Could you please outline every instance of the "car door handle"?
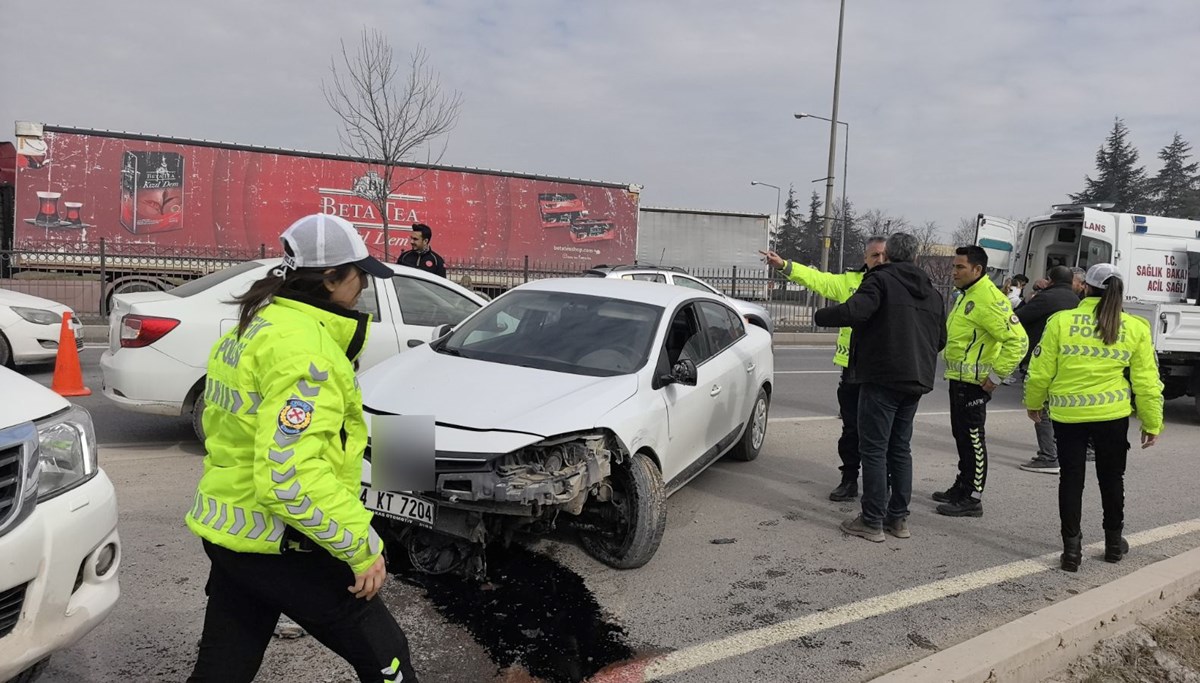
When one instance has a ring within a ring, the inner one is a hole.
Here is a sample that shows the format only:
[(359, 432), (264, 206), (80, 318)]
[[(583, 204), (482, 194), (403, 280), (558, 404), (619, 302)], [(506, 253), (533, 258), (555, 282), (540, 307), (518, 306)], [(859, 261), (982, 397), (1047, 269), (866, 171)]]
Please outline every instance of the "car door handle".
[(407, 343), (408, 348), (414, 348), (421, 345), (425, 343), (425, 342), (419, 339), (409, 339)]
[(714, 397), (718, 396), (721, 392), (721, 387), (715, 384), (710, 391), (710, 396)]
[(746, 366), (746, 372), (748, 373), (752, 373), (756, 368), (756, 364), (752, 363), (751, 363)]

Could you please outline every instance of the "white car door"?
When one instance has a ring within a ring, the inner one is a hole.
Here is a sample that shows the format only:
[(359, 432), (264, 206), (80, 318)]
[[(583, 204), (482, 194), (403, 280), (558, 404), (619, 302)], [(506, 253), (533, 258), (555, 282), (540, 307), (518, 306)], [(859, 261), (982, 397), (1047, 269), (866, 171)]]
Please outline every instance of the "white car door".
[(711, 356), (706, 363), (712, 383), (710, 390), (716, 402), (713, 418), (714, 426), (719, 426), (716, 447), (723, 452), (737, 439), (748, 416), (750, 401), (749, 390), (755, 367), (746, 345), (738, 343), (745, 338), (745, 330), (737, 313), (723, 304), (711, 301), (702, 301), (697, 303), (702, 319)]
[(395, 297), (399, 313), (396, 326), (400, 347), (409, 348), (430, 341), (435, 328), (444, 324), (456, 325), (481, 307), (475, 302), (450, 288), (433, 281), (398, 273), (392, 280), (392, 293)]
[(359, 311), (370, 314), (372, 318), (367, 344), (359, 358), (359, 371), (369, 368), (388, 358), (395, 356), (403, 349), (398, 338), (397, 325), (398, 317), (395, 310), (395, 304), (388, 287), (377, 278), (371, 277), (368, 281), (368, 285), (363, 291), (355, 308)]
[(668, 420), (669, 448), (661, 455), (664, 481), (671, 482), (677, 478), (687, 481), (711, 461), (709, 451), (715, 447), (720, 438), (718, 429), (714, 429), (713, 420), (720, 393), (713, 394), (715, 367), (707, 362), (709, 353), (701, 319), (694, 305), (688, 303), (674, 314), (668, 327), (665, 344), (659, 352), (659, 373), (669, 373), (672, 366), (680, 360), (688, 359), (697, 365), (697, 381), (695, 386), (673, 383), (658, 389), (664, 399)]

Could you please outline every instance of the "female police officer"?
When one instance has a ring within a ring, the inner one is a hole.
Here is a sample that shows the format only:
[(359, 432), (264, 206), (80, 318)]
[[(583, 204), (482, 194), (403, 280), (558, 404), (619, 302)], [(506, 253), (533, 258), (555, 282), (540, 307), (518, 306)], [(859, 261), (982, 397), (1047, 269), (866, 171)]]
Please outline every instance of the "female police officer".
[(1085, 453), (1089, 437), (1095, 445), (1095, 464), (1102, 500), (1106, 561), (1119, 562), (1129, 548), (1122, 536), (1124, 505), (1124, 475), (1129, 444), (1127, 440), (1128, 422), (1134, 403), (1141, 426), (1142, 448), (1153, 446), (1163, 427), (1163, 389), (1146, 320), (1122, 312), (1123, 284), (1117, 268), (1110, 264), (1095, 264), (1085, 273), (1086, 295), (1077, 308), (1058, 312), (1048, 320), (1039, 346), (1034, 350), (1025, 387), (1025, 403), (1030, 419), (1038, 423), (1041, 409), (1048, 403), (1060, 462), (1059, 507), (1064, 549), (1060, 564), (1065, 571), (1077, 571), (1081, 560), (1081, 510), (1085, 468)]
[(282, 264), (234, 300), (240, 307), (237, 326), (218, 341), (209, 357), (203, 424), (207, 454), (193, 507), (186, 517), (187, 526), (201, 538), (212, 565), (207, 585), (208, 602), (198, 660), (190, 681), (249, 681), (254, 678), (281, 612), (292, 618), (321, 642), (351, 663), (362, 681), (416, 681), (405, 636), (382, 601), (373, 599), (386, 576), (382, 542), (371, 527), (372, 516), (359, 501), (361, 466), (367, 433), (353, 362), (365, 346), (370, 317), (353, 309), (370, 276), (391, 277), (391, 269), (374, 259), (353, 227), (341, 218), (318, 214), (297, 220), (280, 236), (286, 252)]

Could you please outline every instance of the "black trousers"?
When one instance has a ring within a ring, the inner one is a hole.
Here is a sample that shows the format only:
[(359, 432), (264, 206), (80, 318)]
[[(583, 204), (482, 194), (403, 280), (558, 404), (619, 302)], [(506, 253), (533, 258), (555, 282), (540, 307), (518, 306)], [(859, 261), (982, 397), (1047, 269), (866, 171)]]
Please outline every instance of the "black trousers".
[(983, 390), (981, 386), (952, 380), (949, 384), (950, 412), (951, 426), (959, 457), (959, 473), (957, 481), (961, 490), (975, 498), (980, 498), (985, 487), (988, 468), (988, 462), (985, 433), (986, 407), (992, 395)]
[(204, 541), (204, 548), (212, 563), (206, 590), (208, 601), (198, 659), (189, 682), (236, 683), (254, 680), (280, 614), (286, 614), (324, 645), (352, 664), (362, 682), (403, 681), (407, 683), (418, 681), (412, 666), (406, 637), (378, 595), (370, 600), (358, 599), (346, 589), (354, 584), (354, 576), (348, 565), (323, 550), (272, 555), (235, 552)]
[(860, 384), (852, 384), (847, 381), (847, 370), (843, 368), (837, 391), (837, 396), (842, 424), (842, 431), (837, 444), (839, 457), (842, 463), (839, 469), (842, 473), (843, 479), (858, 479), (861, 463), (859, 450), (858, 411)]
[(1095, 450), (1095, 467), (1100, 490), (1103, 510), (1103, 528), (1107, 530), (1119, 530), (1123, 528), (1124, 512), (1124, 475), (1130, 446), (1128, 439), (1129, 417), (1109, 421), (1077, 423), (1053, 422), (1060, 469), (1059, 492), (1059, 507), (1062, 535), (1067, 538), (1081, 534), (1082, 495), (1085, 481), (1087, 447), (1090, 438)]

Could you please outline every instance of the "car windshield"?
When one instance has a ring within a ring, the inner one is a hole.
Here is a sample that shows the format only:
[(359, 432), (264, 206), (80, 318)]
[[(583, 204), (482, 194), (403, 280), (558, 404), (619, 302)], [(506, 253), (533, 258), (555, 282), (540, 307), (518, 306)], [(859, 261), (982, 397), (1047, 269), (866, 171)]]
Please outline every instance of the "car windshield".
[(582, 375), (609, 376), (633, 373), (646, 363), (663, 308), (645, 303), (563, 292), (514, 291), (492, 302), (436, 346), (435, 350), (441, 353), (486, 361)]

